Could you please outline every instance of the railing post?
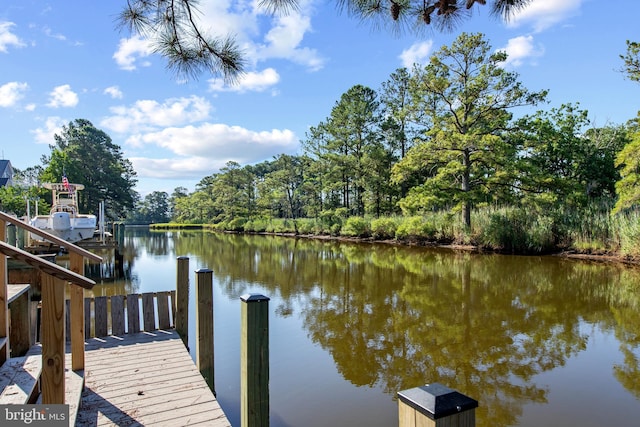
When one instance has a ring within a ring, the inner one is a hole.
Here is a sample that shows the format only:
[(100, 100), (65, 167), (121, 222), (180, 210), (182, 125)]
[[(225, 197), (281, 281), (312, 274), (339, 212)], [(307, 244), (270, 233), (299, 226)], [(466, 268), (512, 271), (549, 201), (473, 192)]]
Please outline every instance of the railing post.
[(25, 355), (33, 344), (31, 332), (31, 315), (30, 311), (31, 305), (31, 290), (29, 286), (29, 289), (13, 300), (10, 306), (10, 334), (9, 338), (10, 346), (10, 357), (19, 357)]
[(176, 304), (175, 327), (177, 332), (182, 339), (184, 344), (188, 349), (188, 322), (189, 300), (189, 258), (185, 256), (177, 257), (177, 273), (176, 296)]
[(7, 243), (8, 243), (14, 246), (18, 247), (17, 238), (17, 227), (13, 224), (9, 224), (7, 227)]
[(196, 271), (196, 299), (197, 303), (196, 314), (196, 357), (198, 369), (204, 378), (209, 387), (215, 395), (214, 349), (213, 301), (212, 274), (212, 270), (208, 269), (200, 269)]
[[(85, 338), (84, 329), (84, 289), (81, 287), (72, 283), (69, 288), (70, 296), (70, 331), (72, 362), (72, 370), (84, 370), (85, 365), (84, 342)], [(82, 255), (70, 252), (70, 269), (77, 274), (84, 275), (84, 259)]]
[(42, 346), (42, 404), (64, 404), (65, 389), (65, 283), (60, 279), (55, 278), (48, 274), (43, 274), (42, 281), (42, 336), (41, 340)]
[(475, 409), (478, 405), (477, 401), (438, 383), (433, 383), (428, 385), (398, 392), (399, 427), (475, 427)]
[(245, 294), (240, 297), (242, 302), (241, 307), (241, 426), (246, 427), (269, 427), (269, 352), (268, 297), (258, 294)]
[[(3, 254), (0, 254), (0, 338), (8, 338), (9, 334), (8, 311), (8, 290), (7, 286), (8, 282), (7, 261), (7, 256)], [(4, 346), (0, 345), (0, 364), (4, 363), (8, 358), (9, 344), (6, 342)], [(5, 220), (0, 219), (0, 241), (5, 242), (6, 238), (6, 230), (7, 224)]]

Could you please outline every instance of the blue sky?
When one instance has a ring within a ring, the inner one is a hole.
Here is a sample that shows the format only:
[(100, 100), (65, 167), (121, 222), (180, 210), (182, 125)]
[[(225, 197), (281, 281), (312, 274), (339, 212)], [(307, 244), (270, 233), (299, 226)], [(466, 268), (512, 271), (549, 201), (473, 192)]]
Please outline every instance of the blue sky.
[(255, 7), (257, 1), (201, 0), (202, 24), (212, 32), (233, 33), (247, 54), (247, 73), (237, 86), (230, 87), (206, 74), (195, 80), (183, 82), (165, 68), (164, 59), (151, 53), (147, 41), (118, 30), (114, 19), (126, 0), (70, 0), (58, 1), (26, 0), (1, 0), (0, 15), (0, 156), (21, 170), (38, 164), (63, 124), (82, 117), (107, 133), (133, 164), (140, 180), (136, 189), (143, 195), (156, 190), (170, 193), (180, 185), (193, 191), (197, 183), (232, 160), (244, 165), (260, 162), (282, 153), (298, 154), (307, 129), (325, 119), (340, 96), (356, 83), (378, 90), (396, 68), (427, 62), (428, 56), (463, 32), (484, 32), (494, 49), (505, 49), (510, 56), (506, 68), (518, 73), (524, 86), (531, 90), (549, 89), (549, 104), (538, 107), (548, 109), (566, 103), (581, 103), (595, 126), (625, 123), (640, 111), (640, 84), (624, 79), (619, 56), (626, 51), (625, 40), (640, 41), (640, 2), (629, 0), (607, 2), (592, 0), (533, 0), (529, 7), (505, 23), (490, 15), (488, 6), (474, 6), (471, 19), (465, 21), (452, 33), (426, 32), (420, 36), (377, 30), (337, 10), (335, 1), (302, 0), (300, 12), (285, 17), (269, 16)]

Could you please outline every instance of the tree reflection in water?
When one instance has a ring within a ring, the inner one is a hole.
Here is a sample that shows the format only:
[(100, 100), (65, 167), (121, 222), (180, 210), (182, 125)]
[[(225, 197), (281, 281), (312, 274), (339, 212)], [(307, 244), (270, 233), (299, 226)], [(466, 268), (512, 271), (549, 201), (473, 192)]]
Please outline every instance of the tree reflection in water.
[(586, 349), (589, 338), (579, 327), (586, 322), (614, 332), (625, 362), (611, 368), (616, 379), (632, 394), (640, 399), (640, 309), (640, 272), (632, 268), (566, 260), (550, 257), (517, 257), (373, 244), (359, 244), (318, 240), (192, 232), (171, 233), (171, 239), (157, 237), (139, 237), (138, 242), (148, 252), (172, 251), (177, 255), (196, 256), (214, 271), (215, 279), (231, 299), (245, 292), (248, 283), (257, 283), (279, 298), (274, 314), (283, 317), (299, 315), (311, 340), (330, 353), (341, 375), (356, 386), (380, 387), (392, 396), (398, 391), (429, 382), (442, 383), (480, 401), (477, 411), (478, 426), (516, 426), (526, 404), (547, 402), (549, 391), (531, 380), (534, 376), (565, 364), (568, 359)]

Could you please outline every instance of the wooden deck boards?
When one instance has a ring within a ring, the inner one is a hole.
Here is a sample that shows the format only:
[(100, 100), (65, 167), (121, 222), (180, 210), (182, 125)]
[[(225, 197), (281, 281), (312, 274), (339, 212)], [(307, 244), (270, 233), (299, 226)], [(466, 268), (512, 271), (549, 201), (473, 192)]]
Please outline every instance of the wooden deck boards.
[(168, 426), (205, 425), (214, 427), (231, 426), (210, 389), (196, 367), (178, 334), (174, 330), (160, 331), (124, 335), (119, 337), (94, 338), (87, 340), (85, 348), (86, 354), (85, 384), (80, 411), (76, 422), (76, 426)]
[(21, 295), (29, 290), (30, 286), (29, 284), (9, 284), (7, 285), (8, 295), (8, 301), (9, 305), (12, 302)]

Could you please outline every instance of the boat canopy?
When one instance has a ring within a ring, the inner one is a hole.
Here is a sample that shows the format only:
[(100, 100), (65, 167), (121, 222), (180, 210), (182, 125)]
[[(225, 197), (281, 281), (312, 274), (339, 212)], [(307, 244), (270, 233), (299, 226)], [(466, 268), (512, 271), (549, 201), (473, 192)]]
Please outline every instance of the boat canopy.
[(62, 183), (42, 183), (42, 186), (50, 190), (54, 190), (60, 192), (72, 191), (79, 190), (84, 190), (84, 185), (80, 184), (68, 184), (68, 188)]

